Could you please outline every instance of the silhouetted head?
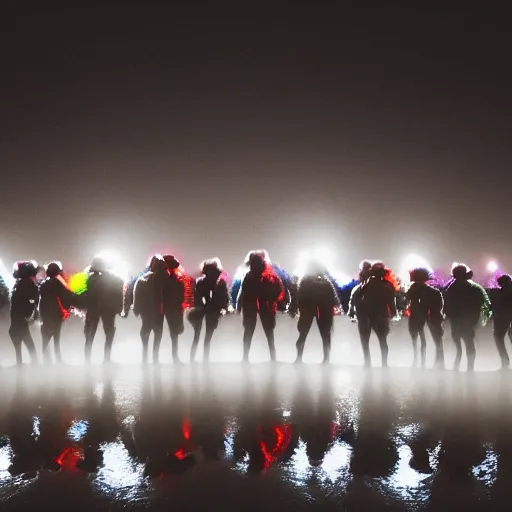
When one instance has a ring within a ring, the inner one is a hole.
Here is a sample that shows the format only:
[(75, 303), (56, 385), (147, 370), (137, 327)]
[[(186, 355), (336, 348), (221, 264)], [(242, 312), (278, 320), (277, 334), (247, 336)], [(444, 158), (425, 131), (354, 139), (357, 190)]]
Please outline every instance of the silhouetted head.
[(371, 275), (371, 271), (372, 265), (370, 261), (368, 260), (364, 260), (360, 263), (359, 268), (359, 279), (360, 281), (364, 281), (368, 279)]
[(60, 262), (51, 262), (46, 268), (46, 275), (51, 278), (55, 277), (61, 274), (63, 270), (61, 265)]
[(252, 272), (259, 273), (263, 273), (269, 263), (270, 263), (267, 251), (263, 250), (256, 250), (254, 251), (250, 251), (247, 256), (245, 262), (246, 266), (248, 266)]
[(156, 273), (164, 273), (166, 270), (166, 265), (164, 260), (162, 256), (160, 255), (154, 255), (151, 259), (149, 263), (149, 268), (151, 272)]
[(219, 278), (223, 270), (221, 262), (219, 258), (213, 258), (206, 260), (201, 263), (201, 272), (208, 278), (215, 280)]
[(500, 288), (502, 288), (507, 287), (512, 285), (512, 278), (510, 275), (504, 274), (497, 279), (497, 283)]
[(99, 256), (95, 256), (92, 261), (90, 268), (90, 272), (97, 273), (103, 273), (107, 271), (107, 264), (104, 258), (103, 258)]
[(13, 277), (16, 279), (35, 278), (38, 272), (38, 264), (34, 261), (20, 261), (14, 264)]
[(410, 280), (413, 282), (421, 283), (425, 283), (433, 279), (433, 277), (429, 269), (421, 267), (420, 268), (416, 268), (410, 271)]
[(456, 280), (470, 280), (473, 276), (473, 272), (466, 264), (462, 263), (455, 263), (452, 267), (452, 277)]
[(390, 271), (382, 262), (375, 262), (371, 267), (370, 272), (371, 276), (379, 279), (383, 279), (387, 276), (389, 275)]
[(178, 259), (175, 256), (171, 255), (165, 255), (164, 254), (163, 259), (169, 271), (171, 272), (179, 268), (180, 267), (180, 263)]

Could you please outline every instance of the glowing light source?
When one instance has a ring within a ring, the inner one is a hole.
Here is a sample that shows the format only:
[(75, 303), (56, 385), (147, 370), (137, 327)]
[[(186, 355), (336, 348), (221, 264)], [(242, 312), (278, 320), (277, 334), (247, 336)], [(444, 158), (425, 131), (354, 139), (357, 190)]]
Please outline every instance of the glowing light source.
[(120, 278), (126, 283), (130, 280), (129, 267), (125, 260), (124, 260), (117, 251), (111, 250), (105, 250), (96, 255), (100, 258), (104, 260), (110, 272)]
[(13, 290), (12, 289), (15, 283), (15, 281), (12, 275), (12, 272), (8, 270), (3, 261), (3, 260), (0, 259), (0, 274), (9, 290)]
[(405, 283), (410, 283), (410, 278), (409, 271), (417, 268), (424, 268), (428, 269), (433, 274), (433, 269), (427, 260), (420, 256), (416, 254), (410, 253), (404, 260), (399, 276), (400, 280)]
[(496, 262), (494, 261), (490, 261), (487, 265), (487, 271), (490, 273), (494, 273), (498, 271), (498, 266)]

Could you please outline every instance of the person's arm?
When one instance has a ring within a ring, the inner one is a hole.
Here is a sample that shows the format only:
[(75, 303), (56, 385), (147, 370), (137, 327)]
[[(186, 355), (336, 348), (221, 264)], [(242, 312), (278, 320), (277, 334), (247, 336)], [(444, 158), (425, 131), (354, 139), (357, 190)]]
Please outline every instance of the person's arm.
[(236, 301), (236, 309), (237, 313), (241, 313), (243, 306), (244, 294), (246, 283), (246, 279), (245, 277), (242, 281), (238, 291), (238, 295)]

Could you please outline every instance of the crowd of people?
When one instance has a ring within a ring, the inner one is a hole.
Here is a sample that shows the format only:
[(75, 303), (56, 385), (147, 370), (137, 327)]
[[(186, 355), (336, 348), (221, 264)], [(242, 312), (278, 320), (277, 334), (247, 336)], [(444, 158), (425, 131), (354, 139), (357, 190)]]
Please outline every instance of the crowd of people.
[[(453, 264), (451, 281), (441, 288), (431, 284), (434, 274), (427, 268), (410, 268), (410, 282), (406, 290), (382, 262), (362, 261), (358, 278), (341, 288), (321, 260), (311, 260), (303, 276), (290, 276), (271, 262), (265, 249), (249, 252), (245, 262), (246, 273), (230, 285), (218, 257), (207, 260), (201, 264), (201, 276), (193, 281), (183, 272), (179, 260), (171, 255), (152, 257), (147, 268), (128, 284), (110, 270), (106, 260), (97, 256), (86, 271), (83, 287), (79, 290), (70, 286), (57, 261), (41, 268), (35, 261), (22, 261), (15, 264), (13, 290), (1, 292), (10, 309), (10, 335), (16, 354), (17, 365), (22, 365), (22, 345), (27, 347), (32, 362), (38, 361), (30, 327), (35, 320), (40, 320), (43, 353), (46, 363), (51, 361), (50, 344), (53, 339), (56, 361), (61, 362), (60, 340), (63, 323), (73, 310), (85, 317), (85, 361), (90, 364), (92, 347), (100, 320), (105, 334), (104, 361), (110, 362), (118, 315), (125, 317), (131, 312), (142, 319), (140, 334), (143, 350), (143, 363), (148, 363), (151, 334), (153, 337), (152, 361), (158, 363), (165, 321), (170, 331), (173, 361), (179, 364), (178, 341), (184, 330), (185, 314), (194, 331), (190, 360), (194, 362), (204, 323), (204, 362), (208, 362), (212, 338), (223, 315), (234, 312), (241, 314), (243, 321), (243, 362), (248, 363), (253, 336), (259, 318), (268, 343), (271, 361), (276, 361), (274, 333), (278, 310), (298, 318), (297, 363), (301, 363), (307, 337), (315, 319), (322, 339), (324, 362), (329, 364), (334, 315), (346, 313), (357, 324), (366, 367), (371, 367), (370, 340), (373, 331), (379, 341), (383, 368), (388, 364), (388, 338), (391, 321), (406, 315), (414, 350), (414, 364), (426, 365), (426, 327), (429, 331), (436, 347), (435, 368), (445, 368), (443, 344), (445, 321), (449, 323), (456, 350), (454, 369), (459, 369), (464, 341), (469, 371), (473, 371), (476, 357), (475, 329), (493, 318), (495, 342), (504, 368), (509, 368), (509, 359), (505, 345), (507, 335), (512, 338), (512, 278), (507, 275), (500, 275), (497, 289), (487, 291), (473, 280), (473, 272), (464, 264)], [(35, 279), (44, 268), (44, 279)]]

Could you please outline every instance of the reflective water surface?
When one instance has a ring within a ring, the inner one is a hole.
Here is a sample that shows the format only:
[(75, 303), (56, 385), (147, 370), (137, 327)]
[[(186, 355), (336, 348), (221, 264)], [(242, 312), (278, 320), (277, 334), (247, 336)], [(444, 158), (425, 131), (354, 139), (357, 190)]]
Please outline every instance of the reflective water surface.
[(509, 495), (512, 491), (512, 375), (500, 372), (478, 372), (471, 377), (464, 373), (375, 368), (371, 369), (261, 363), (245, 367), (235, 364), (148, 367), (118, 366), (109, 369), (73, 367), (17, 371), (13, 368), (1, 370), (0, 427), (0, 510), (39, 510), (45, 507), (61, 510), (133, 510), (151, 505), (156, 509), (197, 510), (231, 506), (244, 510), (298, 510), (316, 505), (338, 510), (509, 510)]

